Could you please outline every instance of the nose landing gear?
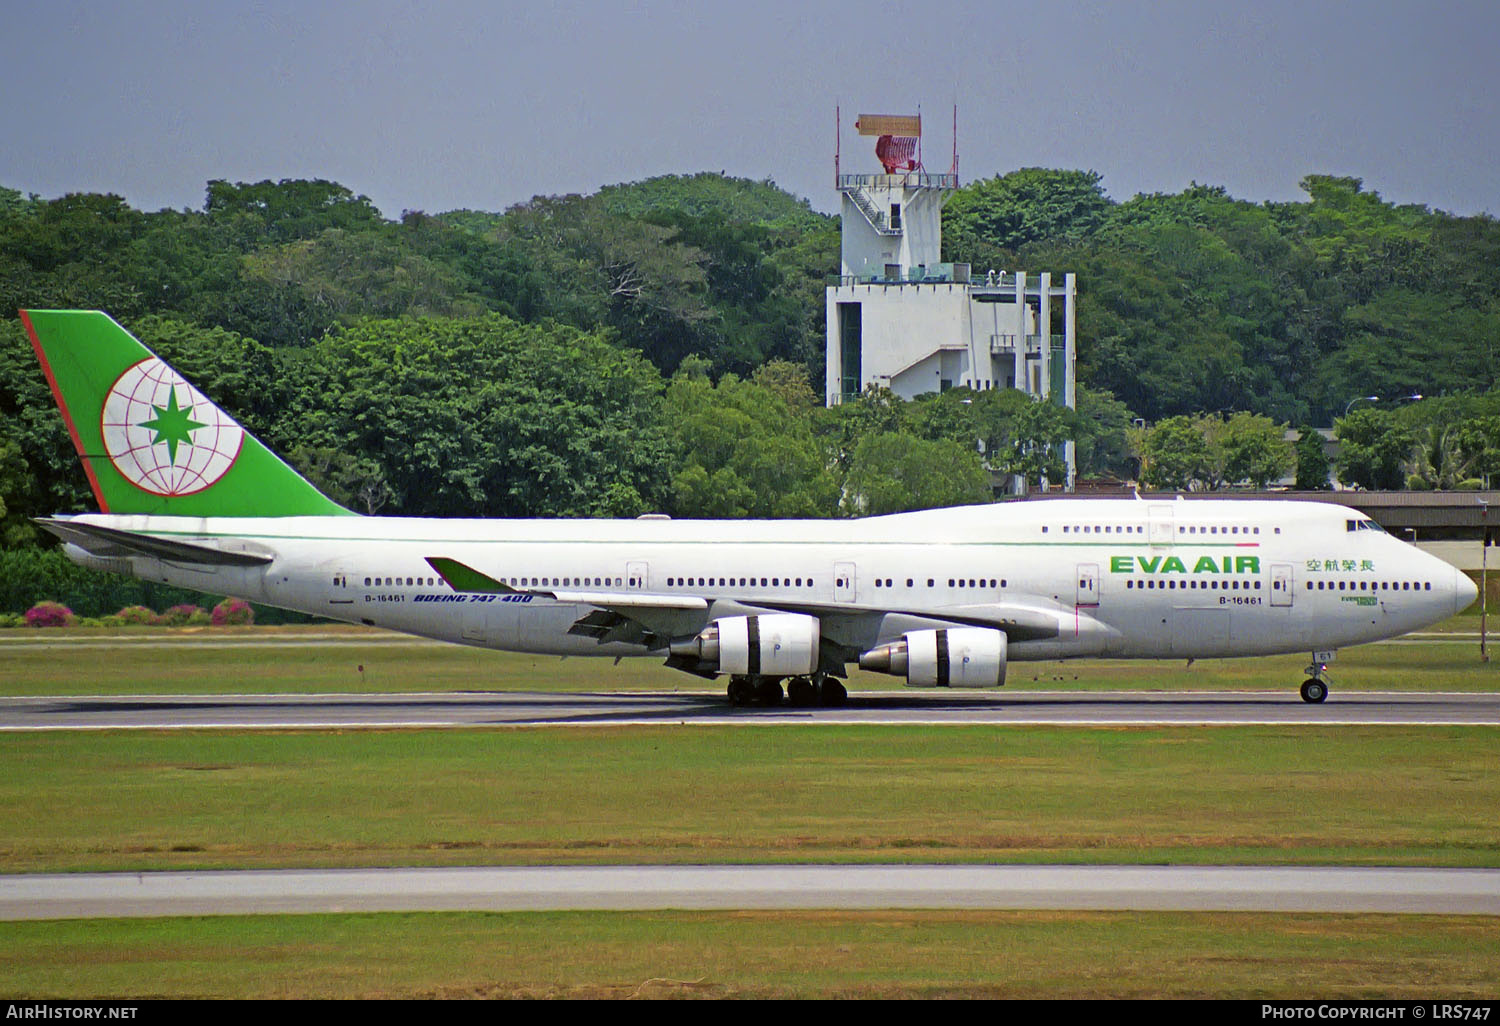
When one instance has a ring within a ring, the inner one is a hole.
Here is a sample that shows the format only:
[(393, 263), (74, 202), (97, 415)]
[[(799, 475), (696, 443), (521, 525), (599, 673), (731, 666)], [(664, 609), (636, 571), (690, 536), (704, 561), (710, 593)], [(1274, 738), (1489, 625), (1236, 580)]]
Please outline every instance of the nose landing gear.
[(1300, 688), (1300, 695), (1305, 702), (1314, 704), (1321, 703), (1326, 699), (1328, 692), (1328, 681), (1326, 677), (1326, 661), (1319, 661), (1315, 655), (1313, 664), (1307, 667), (1305, 671), (1309, 676), (1302, 684)]

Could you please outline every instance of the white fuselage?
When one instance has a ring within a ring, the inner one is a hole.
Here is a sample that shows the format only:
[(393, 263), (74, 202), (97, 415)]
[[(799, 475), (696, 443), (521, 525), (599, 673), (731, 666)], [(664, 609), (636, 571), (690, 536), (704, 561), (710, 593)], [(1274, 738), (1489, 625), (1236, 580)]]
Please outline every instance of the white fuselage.
[[(660, 655), (662, 650), (568, 633), (592, 606), (540, 592), (624, 593), (705, 600), (706, 608), (662, 612), (671, 634), (690, 635), (719, 617), (782, 610), (816, 615), (825, 638), (852, 654), (890, 641), (908, 630), (952, 623), (990, 625), (1011, 633), (1010, 660), (1095, 656), (1138, 658), (1238, 656), (1332, 649), (1398, 635), (1450, 617), (1474, 599), (1474, 585), (1454, 568), (1373, 527), (1362, 514), (1333, 504), (1275, 501), (1070, 499), (939, 509), (850, 521), (476, 520), (341, 517), (213, 518), (83, 515), (76, 521), (275, 557), (266, 566), (209, 568), (140, 557), (101, 559), (69, 546), (70, 555), (81, 562), (211, 593), (231, 595), (316, 615), (484, 647), (566, 655)], [(516, 589), (519, 594), (454, 593), (426, 559), (452, 558)]]

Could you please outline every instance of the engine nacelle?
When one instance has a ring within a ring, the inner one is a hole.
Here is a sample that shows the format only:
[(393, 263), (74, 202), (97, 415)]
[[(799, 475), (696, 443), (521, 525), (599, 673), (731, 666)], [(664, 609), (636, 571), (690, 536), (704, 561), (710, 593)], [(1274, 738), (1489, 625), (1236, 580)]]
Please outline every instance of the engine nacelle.
[(721, 618), (687, 641), (673, 643), (669, 649), (674, 656), (696, 658), (705, 668), (728, 674), (777, 677), (800, 676), (815, 673), (819, 664), (820, 625), (817, 618), (800, 614), (779, 613)]
[(1004, 632), (988, 628), (965, 627), (907, 632), (901, 640), (864, 653), (859, 660), (860, 668), (906, 677), (907, 686), (928, 687), (995, 687), (1004, 685), (1007, 659), (1007, 636)]

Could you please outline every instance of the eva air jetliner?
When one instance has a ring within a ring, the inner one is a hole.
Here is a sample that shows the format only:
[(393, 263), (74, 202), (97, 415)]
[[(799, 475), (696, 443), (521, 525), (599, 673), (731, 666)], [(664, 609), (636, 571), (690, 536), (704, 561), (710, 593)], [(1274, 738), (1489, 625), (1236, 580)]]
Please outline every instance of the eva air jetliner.
[(341, 620), (487, 648), (563, 655), (650, 656), (702, 677), (727, 676), (731, 703), (840, 704), (848, 665), (898, 676), (916, 687), (994, 687), (1004, 684), (1008, 662), (1075, 658), (1196, 658), (1310, 652), (1313, 660), (1300, 694), (1311, 703), (1327, 697), (1326, 665), (1339, 647), (1387, 638), (1449, 618), (1476, 598), (1475, 585), (1454, 568), (1386, 534), (1361, 513), (1332, 504), (1271, 501), (1056, 500), (947, 508), (854, 520), (676, 521), (655, 515), (633, 520), (491, 520), (364, 517), (334, 504), (108, 316), (84, 311), (22, 311), (21, 315), (102, 512), (40, 519), (78, 564)]

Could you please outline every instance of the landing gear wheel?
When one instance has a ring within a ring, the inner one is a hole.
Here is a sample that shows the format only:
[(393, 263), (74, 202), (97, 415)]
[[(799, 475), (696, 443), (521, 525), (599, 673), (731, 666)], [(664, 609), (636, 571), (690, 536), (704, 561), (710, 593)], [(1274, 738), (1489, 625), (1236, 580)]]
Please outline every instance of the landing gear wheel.
[(795, 707), (808, 707), (814, 705), (817, 701), (818, 695), (817, 688), (808, 677), (794, 677), (787, 684), (787, 698), (790, 704)]
[(778, 680), (771, 678), (762, 678), (755, 684), (755, 698), (758, 703), (768, 707), (776, 707), (782, 704), (784, 698), (782, 688)]
[(1327, 698), (1328, 688), (1322, 680), (1315, 678), (1310, 678), (1301, 685), (1300, 692), (1302, 699), (1308, 703), (1321, 703)]
[(818, 690), (821, 704), (828, 707), (835, 707), (844, 705), (847, 699), (847, 690), (838, 680), (826, 677), (821, 683)]
[(755, 689), (749, 678), (742, 676), (732, 676), (728, 684), (727, 693), (729, 703), (733, 706), (745, 706), (750, 704), (755, 695)]

